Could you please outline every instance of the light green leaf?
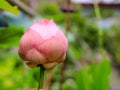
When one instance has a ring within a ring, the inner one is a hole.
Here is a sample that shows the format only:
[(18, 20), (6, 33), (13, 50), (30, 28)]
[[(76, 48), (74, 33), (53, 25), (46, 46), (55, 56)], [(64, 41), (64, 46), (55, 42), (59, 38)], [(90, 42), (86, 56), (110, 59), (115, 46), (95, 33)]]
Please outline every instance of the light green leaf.
[(9, 4), (6, 0), (0, 0), (0, 9), (6, 10), (16, 15), (18, 15), (18, 11), (19, 13), (17, 6), (13, 6)]
[(110, 64), (109, 60), (104, 59), (95, 69), (95, 72), (93, 74), (94, 79), (93, 86), (93, 90), (109, 90), (109, 89), (110, 85), (109, 87), (110, 83), (110, 73), (111, 71)]
[(91, 74), (89, 73), (91, 68), (88, 66), (87, 65), (84, 69), (80, 70), (77, 74), (76, 80), (77, 86), (77, 90), (91, 90), (91, 86), (93, 79)]

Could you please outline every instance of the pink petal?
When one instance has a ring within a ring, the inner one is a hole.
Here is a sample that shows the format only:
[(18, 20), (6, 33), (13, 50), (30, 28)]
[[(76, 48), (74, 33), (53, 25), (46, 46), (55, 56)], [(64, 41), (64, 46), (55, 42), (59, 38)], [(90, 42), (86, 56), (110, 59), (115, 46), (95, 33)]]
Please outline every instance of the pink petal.
[(27, 52), (33, 48), (37, 48), (35, 47), (39, 46), (39, 43), (40, 45), (43, 41), (43, 40), (39, 35), (39, 34), (34, 31), (29, 29), (22, 37), (20, 41), (19, 49), (18, 52), (21, 58), (26, 61), (26, 56)]
[(50, 62), (52, 62), (58, 60), (60, 58), (61, 58), (65, 51), (65, 47), (64, 44), (57, 40), (57, 39), (53, 37), (49, 39), (44, 42), (44, 43), (40, 45), (38, 49), (39, 49), (39, 51), (43, 53)]
[(29, 50), (26, 55), (26, 59), (30, 62), (34, 64), (38, 64), (36, 65), (41, 64), (42, 64), (46, 62), (46, 58), (43, 56), (45, 55), (43, 55), (38, 51), (34, 48), (30, 50)]
[(65, 46), (65, 51), (66, 51), (68, 47), (68, 43), (67, 39), (64, 34), (60, 29), (58, 29), (56, 34), (56, 38), (60, 41), (61, 41), (61, 44), (62, 42)]

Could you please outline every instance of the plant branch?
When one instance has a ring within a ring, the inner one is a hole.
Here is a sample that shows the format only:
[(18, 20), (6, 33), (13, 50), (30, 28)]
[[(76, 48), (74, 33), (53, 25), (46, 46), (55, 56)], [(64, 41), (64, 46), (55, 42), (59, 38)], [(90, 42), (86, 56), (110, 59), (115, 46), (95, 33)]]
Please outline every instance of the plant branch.
[(36, 13), (35, 10), (30, 7), (24, 3), (20, 0), (9, 0), (7, 1), (11, 3), (12, 1), (14, 3), (21, 9), (29, 15), (33, 17), (37, 14)]

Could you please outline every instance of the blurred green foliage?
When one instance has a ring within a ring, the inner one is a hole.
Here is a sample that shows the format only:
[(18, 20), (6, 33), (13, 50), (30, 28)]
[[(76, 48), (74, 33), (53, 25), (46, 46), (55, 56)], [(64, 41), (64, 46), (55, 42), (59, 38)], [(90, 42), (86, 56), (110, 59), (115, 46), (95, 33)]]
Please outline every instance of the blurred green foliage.
[[(106, 59), (101, 62), (97, 64), (93, 64), (93, 62), (98, 59), (94, 59), (89, 56), (96, 55), (97, 57), (98, 49), (98, 29), (96, 25), (96, 23), (94, 19), (90, 20), (91, 18), (86, 16), (82, 14), (82, 8), (78, 7), (80, 8), (77, 8), (77, 12), (73, 13), (70, 14), (70, 20), (69, 31), (67, 35), (69, 42), (69, 48), (67, 54), (67, 58), (65, 62), (66, 66), (64, 72), (64, 81), (62, 86), (62, 90), (109, 90), (110, 86), (110, 81), (109, 81), (111, 69), (110, 66), (110, 62), (106, 60)], [(0, 78), (0, 90), (25, 90), (28, 88), (32, 88), (37, 87), (38, 75), (39, 71), (38, 68), (32, 69), (27, 68), (23, 63), (21, 59), (19, 58), (17, 54), (17, 49), (19, 48), (14, 48), (12, 47), (18, 45), (19, 40), (21, 36), (23, 33), (23, 29), (22, 27), (10, 26), (11, 27), (4, 28), (0, 28), (0, 71), (1, 69)], [(119, 57), (120, 49), (120, 38), (119, 34), (120, 34), (118, 26), (114, 26), (104, 30), (103, 29), (104, 39), (104, 45), (106, 53), (110, 55), (112, 58), (112, 62), (117, 61), (114, 63), (120, 65), (120, 55)], [(39, 6), (37, 10), (41, 17), (50, 19), (53, 18), (54, 20), (59, 26), (64, 27), (66, 18), (66, 13), (61, 12), (60, 7), (60, 6), (54, 3), (50, 3), (44, 4), (44, 3), (40, 5)], [(61, 77), (60, 75), (60, 71), (61, 65), (59, 65), (54, 69), (54, 74), (52, 78), (51, 89), (54, 90), (59, 90), (59, 82)], [(108, 15), (109, 11), (103, 11), (103, 12), (106, 18), (107, 17), (112, 14)], [(90, 62), (91, 65), (85, 64), (88, 62)], [(63, 32), (64, 31), (66, 29), (62, 28)], [(82, 69), (78, 68), (80, 67), (82, 67)], [(78, 69), (80, 70), (77, 72)], [(82, 60), (82, 65), (81, 63)]]
[(120, 39), (120, 30), (118, 26), (116, 25), (113, 26), (109, 29), (105, 31), (104, 32), (104, 45), (106, 49), (109, 53), (110, 54), (112, 59), (114, 62), (113, 63), (117, 65), (120, 65), (120, 54), (119, 56), (120, 50), (120, 41), (119, 43)]
[(44, 16), (45, 15), (57, 15), (59, 13), (59, 9), (57, 5), (57, 4), (52, 3), (54, 4), (50, 3), (52, 4), (47, 4), (45, 3), (41, 5), (38, 7), (38, 13)]
[[(112, 17), (115, 16), (114, 11), (113, 9), (100, 8), (101, 17), (104, 18)], [(95, 17), (94, 9), (90, 11), (92, 12), (89, 14), (88, 13), (88, 17)]]

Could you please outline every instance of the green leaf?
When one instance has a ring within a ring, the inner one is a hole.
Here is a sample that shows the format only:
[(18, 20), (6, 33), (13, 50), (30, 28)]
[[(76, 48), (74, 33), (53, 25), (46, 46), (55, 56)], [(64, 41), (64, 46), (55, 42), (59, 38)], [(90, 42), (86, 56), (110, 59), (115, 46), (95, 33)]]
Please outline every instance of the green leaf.
[(9, 4), (6, 0), (0, 0), (0, 9), (6, 10), (16, 15), (18, 15), (18, 11), (19, 13), (17, 6), (13, 6)]
[(110, 84), (110, 73), (111, 71), (110, 64), (109, 60), (104, 59), (100, 64), (97, 64), (99, 65), (95, 68), (95, 72), (93, 73), (94, 75), (93, 74), (94, 79), (93, 86), (93, 90), (109, 90), (110, 85), (109, 87)]
[(77, 86), (77, 90), (91, 90), (91, 86), (92, 82), (93, 81), (92, 76), (89, 72), (90, 72), (90, 67), (88, 66), (87, 65), (84, 69), (80, 70), (77, 74), (76, 80)]
[(102, 62), (96, 65), (97, 64), (95, 64), (88, 66), (87, 66), (81, 70), (77, 73), (76, 82), (77, 86), (77, 90), (109, 90), (110, 86), (110, 73), (111, 71), (110, 64), (109, 60), (104, 59), (103, 61), (102, 59)]
[(9, 26), (11, 27), (4, 28), (0, 28), (0, 47), (4, 48), (8, 48), (12, 46), (17, 46), (19, 42), (20, 38), (23, 34), (24, 31), (22, 30), (24, 30), (23, 27), (13, 26)]

